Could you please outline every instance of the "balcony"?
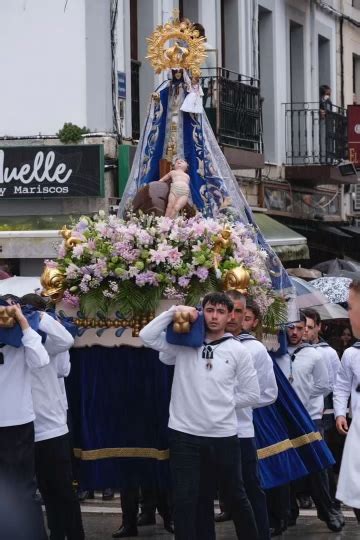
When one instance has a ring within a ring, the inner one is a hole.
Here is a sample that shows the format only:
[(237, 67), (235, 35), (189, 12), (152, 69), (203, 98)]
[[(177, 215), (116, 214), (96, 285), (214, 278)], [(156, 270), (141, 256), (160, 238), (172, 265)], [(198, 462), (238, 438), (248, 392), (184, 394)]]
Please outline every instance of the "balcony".
[(343, 176), (338, 166), (341, 161), (347, 159), (348, 153), (347, 120), (346, 111), (342, 108), (332, 105), (332, 111), (320, 111), (318, 102), (302, 102), (300, 103), (285, 103), (285, 110), (286, 164), (285, 171), (286, 179), (292, 181), (300, 181), (314, 185), (352, 183), (355, 175)]
[(204, 107), (216, 137), (230, 165), (234, 168), (260, 168), (264, 165), (263, 152), (261, 102), (259, 80), (239, 74), (223, 68), (210, 68), (202, 70), (202, 84), (204, 92)]

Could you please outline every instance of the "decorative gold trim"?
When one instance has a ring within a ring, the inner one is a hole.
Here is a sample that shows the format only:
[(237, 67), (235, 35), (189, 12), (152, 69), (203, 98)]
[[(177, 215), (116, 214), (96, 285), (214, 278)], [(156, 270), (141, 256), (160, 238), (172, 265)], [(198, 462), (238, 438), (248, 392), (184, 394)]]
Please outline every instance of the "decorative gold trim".
[(263, 448), (257, 450), (258, 459), (262, 459), (273, 456), (290, 449), (293, 448), (295, 449), (305, 445), (310, 444), (317, 441), (321, 441), (323, 436), (318, 432), (310, 432), (310, 433), (300, 436), (294, 439), (285, 439), (285, 440), (270, 446)]
[(264, 448), (258, 449), (257, 452), (258, 459), (264, 459), (278, 454), (293, 448), (293, 447), (292, 443), (290, 439), (284, 439), (286, 440), (274, 444)]
[(294, 439), (291, 441), (294, 448), (298, 448), (307, 444), (322, 440), (322, 435), (318, 432), (312, 432), (304, 435)]
[(161, 450), (153, 448), (105, 448), (94, 450), (83, 450), (79, 448), (74, 448), (74, 456), (84, 461), (90, 461), (99, 459), (114, 458), (145, 458), (156, 459), (160, 461), (169, 460), (169, 449)]
[[(169, 459), (169, 449), (161, 450), (153, 448), (105, 448), (94, 450), (83, 450), (79, 448), (74, 448), (74, 456), (84, 461), (91, 461), (99, 459), (116, 458), (146, 458), (155, 459), (159, 461), (164, 461)], [(264, 459), (278, 454), (293, 448), (297, 448), (323, 439), (319, 432), (311, 432), (311, 433), (303, 435), (294, 439), (286, 439), (278, 443), (257, 450), (258, 459)]]
[(73, 322), (77, 327), (89, 329), (88, 328), (98, 329), (101, 328), (132, 328), (132, 337), (138, 337), (141, 330), (146, 325), (155, 317), (155, 313), (151, 313), (146, 315), (135, 317), (131, 319), (114, 319), (84, 318), (75, 318)]

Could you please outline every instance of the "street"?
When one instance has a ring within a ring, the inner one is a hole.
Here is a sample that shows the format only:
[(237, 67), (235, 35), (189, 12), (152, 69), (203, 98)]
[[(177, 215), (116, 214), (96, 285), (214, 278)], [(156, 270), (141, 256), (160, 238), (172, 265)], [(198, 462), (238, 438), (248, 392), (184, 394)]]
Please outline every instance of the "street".
[[(84, 526), (87, 540), (102, 540), (111, 539), (111, 534), (121, 525), (120, 501), (117, 493), (114, 500), (106, 503), (102, 502), (99, 494), (96, 494), (96, 498), (91, 501), (87, 500), (82, 506), (83, 518)], [(321, 522), (316, 518), (314, 510), (302, 510), (297, 526), (289, 529), (283, 536), (276, 538), (306, 540), (344, 540), (360, 538), (360, 527), (357, 523), (351, 510), (344, 510), (346, 525), (344, 529), (341, 533), (333, 533), (327, 529), (326, 525)], [(140, 527), (138, 537), (147, 540), (170, 540), (174, 538), (163, 529), (161, 517), (157, 516), (157, 526)], [(234, 531), (232, 522), (216, 525), (217, 540), (235, 540), (236, 536)]]

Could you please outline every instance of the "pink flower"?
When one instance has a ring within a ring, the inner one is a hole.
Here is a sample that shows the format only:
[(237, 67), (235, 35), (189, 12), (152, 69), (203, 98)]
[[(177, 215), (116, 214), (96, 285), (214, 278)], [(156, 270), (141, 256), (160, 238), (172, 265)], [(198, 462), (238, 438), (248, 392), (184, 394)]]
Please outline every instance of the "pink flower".
[(58, 268), (58, 263), (56, 261), (47, 259), (44, 261), (46, 266), (49, 268)]
[(84, 245), (82, 244), (78, 244), (74, 246), (73, 251), (73, 255), (78, 258), (80, 258), (83, 254), (84, 249)]
[(150, 249), (149, 252), (150, 256), (150, 260), (156, 264), (159, 264), (166, 261), (166, 258), (168, 254), (168, 251), (159, 249), (158, 250)]
[(85, 245), (84, 247), (85, 247), (90, 251), (94, 251), (96, 248), (96, 243), (94, 239), (89, 239)]
[(75, 308), (79, 307), (79, 297), (70, 293), (70, 292), (66, 290), (64, 293), (63, 297), (63, 301), (70, 306)]
[(172, 248), (168, 253), (167, 258), (170, 264), (171, 264), (174, 266), (179, 265), (181, 262), (181, 254), (178, 250), (177, 248)]
[(64, 258), (66, 255), (66, 249), (65, 242), (62, 242), (60, 246), (59, 245), (58, 253), (58, 257), (60, 258)]
[(66, 277), (69, 279), (74, 279), (80, 274), (80, 270), (78, 266), (73, 263), (70, 263), (66, 270)]
[(179, 286), (185, 288), (189, 285), (190, 281), (190, 279), (186, 277), (180, 277), (178, 280), (178, 282)]
[(199, 279), (202, 282), (206, 281), (207, 277), (208, 279), (209, 270), (205, 267), (200, 266), (196, 271), (195, 273), (196, 275)]

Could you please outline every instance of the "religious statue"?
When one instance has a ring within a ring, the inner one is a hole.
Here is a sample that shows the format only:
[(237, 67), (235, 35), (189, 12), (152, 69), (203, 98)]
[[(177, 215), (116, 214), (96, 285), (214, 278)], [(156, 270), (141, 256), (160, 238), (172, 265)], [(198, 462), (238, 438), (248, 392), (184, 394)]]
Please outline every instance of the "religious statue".
[(189, 186), (190, 182), (190, 177), (186, 172), (188, 168), (188, 164), (183, 158), (177, 158), (173, 169), (158, 181), (163, 182), (171, 180), (170, 191), (168, 197), (167, 205), (165, 215), (166, 217), (175, 218), (185, 206), (189, 200), (190, 190)]

